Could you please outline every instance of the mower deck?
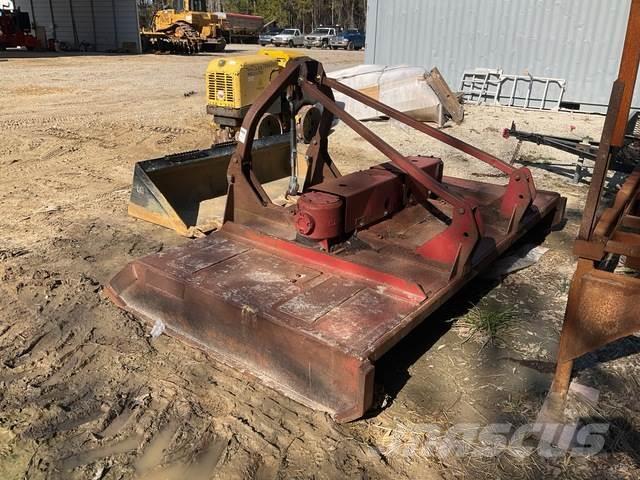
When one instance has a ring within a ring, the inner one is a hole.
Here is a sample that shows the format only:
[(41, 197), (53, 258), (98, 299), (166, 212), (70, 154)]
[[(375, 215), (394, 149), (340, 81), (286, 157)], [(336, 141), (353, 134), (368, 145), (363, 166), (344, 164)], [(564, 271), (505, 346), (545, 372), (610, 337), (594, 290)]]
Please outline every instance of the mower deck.
[[(526, 232), (543, 221), (551, 223), (562, 215), (564, 200), (556, 193), (539, 191), (517, 229), (508, 234), (508, 222), (500, 214), (498, 201), (505, 193), (505, 186), (444, 177), (443, 183), (449, 190), (476, 202), (484, 220), (484, 235), (472, 255), (468, 272), (451, 280), (448, 268), (437, 262), (429, 262), (414, 252), (417, 247), (447, 228), (447, 224), (420, 204), (414, 204), (358, 233), (356, 237), (328, 253), (290, 238), (280, 238), (250, 226), (229, 222), (206, 238), (132, 262), (111, 281), (106, 291), (118, 305), (152, 322), (162, 320), (170, 333), (193, 345), (206, 350), (225, 363), (250, 373), (272, 387), (310, 407), (330, 412), (339, 422), (360, 418), (372, 404), (375, 362), (431, 313)], [(440, 200), (430, 199), (441, 209)]]
[[(252, 106), (244, 120), (226, 175), (228, 186), (222, 229), (187, 245), (134, 261), (112, 279), (106, 291), (116, 304), (151, 322), (163, 321), (169, 332), (189, 343), (212, 352), (215, 357), (253, 376), (306, 405), (331, 413), (339, 422), (360, 418), (373, 403), (374, 363), (432, 312), (523, 235), (539, 224), (549, 227), (563, 220), (565, 200), (555, 193), (536, 190), (530, 170), (516, 167), (326, 77), (320, 64), (304, 57), (289, 63)], [(497, 185), (443, 176), (445, 162), (432, 156), (404, 156), (335, 104), (332, 91), (337, 90), (376, 110), (502, 171), (506, 184)], [(291, 155), (287, 206), (275, 204), (261, 182), (259, 166), (272, 167), (282, 157), (256, 146), (255, 138), (260, 117), (284, 95), (288, 100), (290, 118), (308, 100), (323, 105), (319, 126), (305, 156), (306, 172), (301, 186), (298, 181), (295, 129), (291, 129)], [(327, 143), (335, 115), (390, 160), (369, 169), (342, 175), (331, 159)], [(167, 182), (181, 181), (179, 177), (167, 176)]]

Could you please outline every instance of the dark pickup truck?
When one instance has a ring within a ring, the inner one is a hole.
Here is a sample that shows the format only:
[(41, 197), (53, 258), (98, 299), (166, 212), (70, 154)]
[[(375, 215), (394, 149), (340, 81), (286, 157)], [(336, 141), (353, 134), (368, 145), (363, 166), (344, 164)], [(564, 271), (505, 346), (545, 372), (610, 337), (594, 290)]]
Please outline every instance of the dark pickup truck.
[(359, 50), (365, 46), (365, 35), (357, 29), (348, 29), (330, 39), (329, 44), (332, 49), (344, 48), (346, 50)]

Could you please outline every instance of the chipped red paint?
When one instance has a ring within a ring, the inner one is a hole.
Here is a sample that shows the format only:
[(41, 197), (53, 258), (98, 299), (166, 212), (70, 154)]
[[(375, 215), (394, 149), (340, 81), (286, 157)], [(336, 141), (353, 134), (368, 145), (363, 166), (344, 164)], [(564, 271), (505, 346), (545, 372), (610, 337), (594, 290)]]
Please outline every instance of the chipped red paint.
[[(281, 392), (313, 408), (329, 411), (339, 422), (360, 418), (373, 402), (374, 362), (529, 230), (541, 223), (563, 218), (564, 200), (555, 192), (536, 191), (528, 169), (516, 169), (474, 147), (460, 142), (442, 132), (437, 133), (370, 98), (365, 103), (423, 132), (428, 133), (510, 174), (505, 186), (443, 176), (443, 161), (433, 157), (403, 156), (336, 105), (321, 65), (311, 59), (299, 59), (290, 63), (249, 110), (243, 125), (247, 137), (233, 155), (228, 169), (229, 189), (223, 227), (206, 238), (132, 262), (111, 281), (106, 292), (118, 305), (149, 321), (164, 321), (170, 333), (195, 346), (211, 351), (218, 359), (255, 376)], [(283, 207), (273, 203), (257, 180), (252, 168), (251, 149), (257, 120), (278, 96), (303, 94), (325, 106), (317, 132), (307, 152), (308, 170), (297, 204)], [(387, 156), (391, 162), (341, 177), (326, 148), (334, 114)]]

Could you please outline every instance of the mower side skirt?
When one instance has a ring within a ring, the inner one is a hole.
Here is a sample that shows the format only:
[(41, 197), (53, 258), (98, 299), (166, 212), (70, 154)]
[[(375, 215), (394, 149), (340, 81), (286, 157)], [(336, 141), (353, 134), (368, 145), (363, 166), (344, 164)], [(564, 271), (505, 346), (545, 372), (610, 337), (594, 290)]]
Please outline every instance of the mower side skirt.
[(365, 305), (377, 308), (378, 313), (367, 323), (372, 328), (377, 322), (384, 329), (383, 318), (404, 317), (415, 306), (404, 300), (379, 293), (373, 284), (342, 278), (295, 263), (257, 248), (249, 242), (242, 242), (220, 231), (192, 243), (188, 249), (180, 248), (133, 262), (112, 279), (105, 292), (116, 304), (151, 323), (160, 321), (165, 324), (168, 332), (191, 345), (208, 351), (225, 364), (253, 375), (269, 386), (314, 409), (327, 411), (340, 421), (348, 421), (361, 417), (372, 403), (374, 370), (371, 362), (345, 347), (351, 335), (363, 333), (357, 312)]

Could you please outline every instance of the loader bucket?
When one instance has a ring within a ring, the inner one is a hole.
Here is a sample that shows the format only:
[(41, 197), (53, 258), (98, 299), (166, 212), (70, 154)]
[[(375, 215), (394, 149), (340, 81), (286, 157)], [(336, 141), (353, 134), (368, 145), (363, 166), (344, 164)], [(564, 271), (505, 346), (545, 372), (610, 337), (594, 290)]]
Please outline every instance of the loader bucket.
[[(192, 237), (201, 232), (207, 232), (217, 227), (222, 216), (228, 186), (226, 174), (230, 158), (236, 148), (235, 141), (224, 144), (216, 145), (208, 149), (192, 151), (139, 162), (135, 165), (132, 189), (128, 210), (129, 215), (172, 229), (182, 235)], [(290, 144), (288, 135), (279, 135), (254, 141), (253, 156), (255, 172), (260, 182), (265, 183), (286, 177), (290, 172)]]

